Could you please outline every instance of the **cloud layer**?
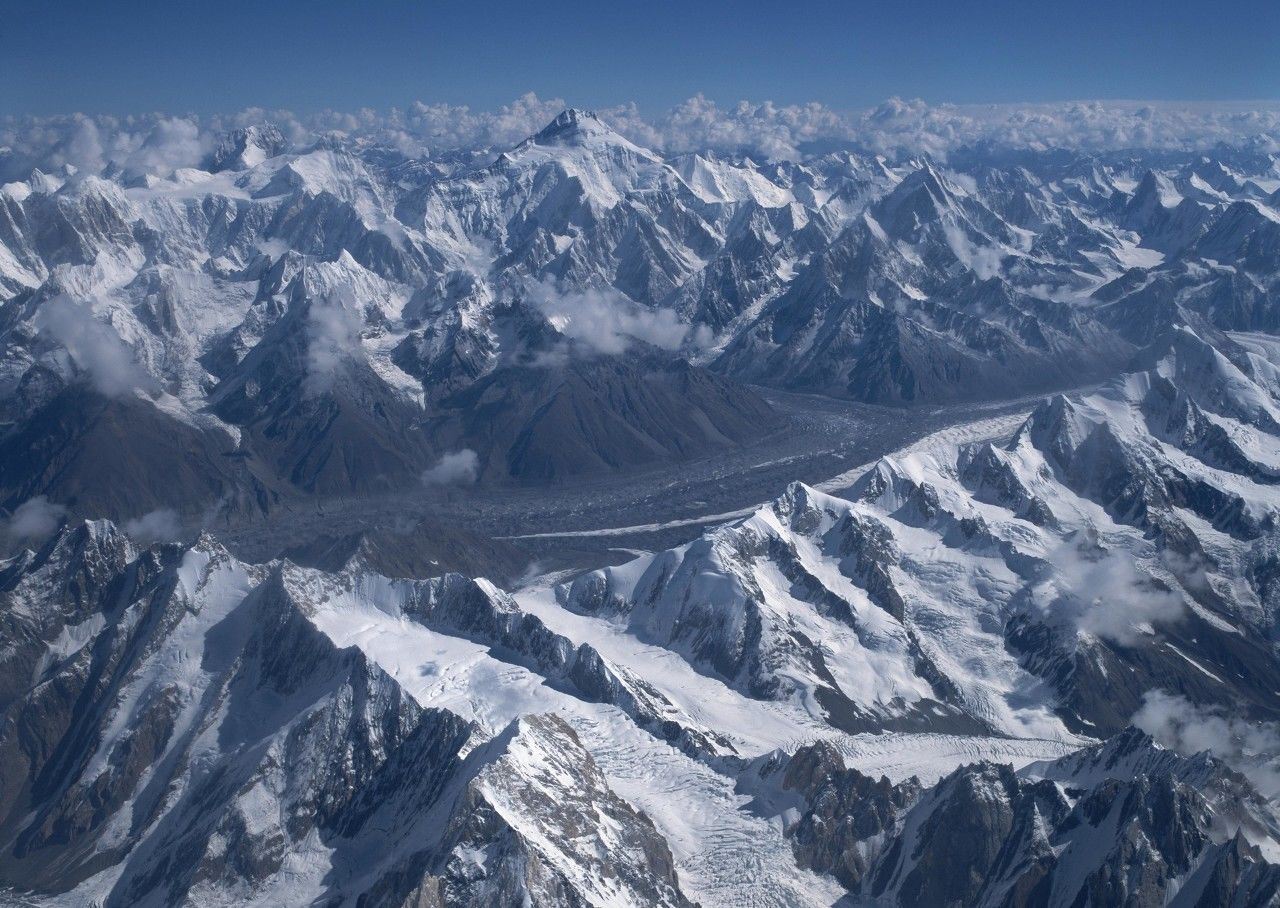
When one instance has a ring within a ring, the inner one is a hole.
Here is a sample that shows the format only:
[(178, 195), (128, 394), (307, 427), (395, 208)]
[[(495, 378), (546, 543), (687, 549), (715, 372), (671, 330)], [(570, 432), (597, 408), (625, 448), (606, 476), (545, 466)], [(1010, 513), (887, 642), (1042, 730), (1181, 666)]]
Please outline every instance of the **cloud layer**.
[[(725, 107), (698, 95), (657, 116), (644, 116), (633, 103), (599, 110), (603, 120), (637, 143), (671, 153), (706, 149), (773, 160), (802, 158), (811, 153), (842, 147), (892, 155), (925, 153), (942, 158), (959, 149), (976, 145), (1035, 150), (1062, 148), (1095, 151), (1130, 149), (1195, 150), (1225, 144), (1246, 146), (1269, 152), (1280, 150), (1280, 102), (1087, 102), (1011, 105), (933, 105), (921, 100), (891, 99), (868, 111), (843, 112), (818, 103), (783, 105), (743, 101)], [(198, 164), (224, 132), (239, 127), (271, 121), (296, 145), (335, 133), (349, 140), (390, 146), (411, 157), (430, 157), (456, 151), (511, 146), (539, 129), (568, 104), (561, 98), (543, 100), (530, 93), (495, 111), (477, 111), (465, 106), (415, 102), (402, 109), (296, 114), (286, 110), (249, 109), (235, 114), (200, 118), (153, 114), (125, 117), (72, 115), (55, 117), (6, 117), (0, 121), (0, 182), (26, 178), (34, 166), (49, 171), (68, 165), (95, 173), (112, 163), (126, 170), (160, 172)]]

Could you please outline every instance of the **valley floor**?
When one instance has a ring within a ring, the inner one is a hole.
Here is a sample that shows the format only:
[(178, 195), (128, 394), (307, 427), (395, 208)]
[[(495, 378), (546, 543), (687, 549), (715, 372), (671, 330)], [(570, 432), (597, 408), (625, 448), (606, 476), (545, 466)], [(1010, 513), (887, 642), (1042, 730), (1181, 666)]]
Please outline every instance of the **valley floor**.
[(890, 408), (756, 388), (776, 409), (789, 415), (790, 427), (749, 446), (714, 457), (600, 478), (536, 487), (485, 486), (444, 490), (425, 488), (395, 496), (357, 500), (306, 501), (305, 505), (285, 505), (265, 518), (231, 518), (210, 530), (239, 557), (253, 561), (270, 559), (298, 542), (324, 534), (339, 536), (387, 526), (409, 525), (421, 518), (509, 542), (528, 555), (530, 577), (549, 572), (584, 570), (628, 560), (635, 552), (659, 550), (690, 541), (709, 525), (747, 515), (796, 479), (836, 495), (877, 459), (893, 452), (1009, 436), (1044, 395), (991, 404), (927, 409)]

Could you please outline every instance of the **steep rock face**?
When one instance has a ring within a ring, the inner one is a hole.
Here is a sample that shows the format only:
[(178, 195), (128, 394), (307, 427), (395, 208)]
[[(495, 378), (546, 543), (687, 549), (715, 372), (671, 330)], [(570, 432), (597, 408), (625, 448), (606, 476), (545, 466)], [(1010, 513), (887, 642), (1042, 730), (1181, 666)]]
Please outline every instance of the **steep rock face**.
[(234, 457), (236, 442), (225, 432), (175, 421), (141, 398), (105, 398), (88, 388), (66, 387), (0, 440), (0, 458), (6, 466), (0, 481), (0, 499), (10, 510), (39, 495), (75, 508), (80, 512), (123, 519), (166, 508), (187, 512), (198, 511), (212, 502), (223, 501), (228, 511), (267, 510), (279, 495), (270, 476), (260, 479), (252, 464)]
[(226, 170), (243, 170), (254, 166), (285, 151), (289, 146), (278, 128), (269, 125), (265, 126), (253, 126), (237, 129), (226, 135), (210, 155), (206, 162), (206, 169), (214, 173)]
[(1280, 892), (1280, 868), (1263, 858), (1263, 851), (1274, 854), (1278, 827), (1263, 801), (1242, 778), (1204, 754), (1187, 760), (1160, 749), (1146, 735), (1131, 729), (1105, 743), (1054, 763), (1034, 764), (1020, 772), (989, 762), (962, 767), (923, 792), (915, 779), (894, 785), (845, 768), (837, 752), (821, 745), (802, 749), (787, 759), (779, 785), (802, 796), (800, 818), (787, 827), (799, 860), (831, 869), (846, 887), (860, 896), (902, 906), (947, 905), (972, 906), (1104, 904), (1149, 905), (1272, 904)]
[(829, 744), (818, 743), (800, 749), (786, 761), (781, 782), (782, 790), (798, 792), (805, 806), (800, 819), (788, 829), (799, 864), (833, 874), (846, 888), (857, 889), (876, 856), (879, 844), (899, 829), (899, 817), (920, 796), (920, 786), (915, 779), (894, 785), (885, 777), (875, 780), (846, 766), (838, 751)]
[[(5, 614), (13, 620), (39, 614), (46, 650), (35, 671), (24, 671), (21, 658), (9, 663), (3, 747), (15, 757), (6, 761), (4, 874), (37, 889), (63, 891), (81, 884), (101, 893), (108, 904), (196, 904), (237, 894), (270, 900), (272, 891), (322, 839), (362, 824), (362, 801), (412, 779), (426, 787), (439, 784), (470, 731), (455, 717), (423, 711), (357, 653), (338, 651), (289, 604), (276, 580), (237, 564), (211, 541), (184, 552), (171, 547), (137, 553), (107, 524), (66, 529), (8, 584)], [(397, 783), (384, 775), (402, 744), (425, 761)], [(76, 613), (56, 613), (46, 591), (71, 590), (83, 604)]]
[(508, 481), (561, 482), (580, 477), (678, 460), (750, 442), (782, 429), (787, 422), (755, 393), (704, 369), (658, 356), (619, 359), (592, 357), (572, 360), (561, 366), (501, 369), (442, 401), (430, 431), (447, 446), (486, 452), (481, 475)]

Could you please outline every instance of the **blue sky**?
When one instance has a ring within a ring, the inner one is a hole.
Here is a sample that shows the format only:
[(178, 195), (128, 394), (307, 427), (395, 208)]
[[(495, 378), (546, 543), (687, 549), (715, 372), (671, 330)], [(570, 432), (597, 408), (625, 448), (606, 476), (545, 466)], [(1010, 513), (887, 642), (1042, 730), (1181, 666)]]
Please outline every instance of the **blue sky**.
[(890, 96), (919, 97), (934, 103), (1049, 101), (1090, 98), (1183, 100), (1280, 98), (1280, 2), (1247, 0), (1218, 5), (1191, 0), (1083, 2), (764, 2), (512, 2), (508, 0), (343, 3), (295, 0), (187, 2), (0, 0), (0, 114), (171, 112), (209, 113), (258, 106), (299, 111), (399, 106), (418, 100), (495, 108), (528, 91), (587, 107), (636, 101), (644, 113), (657, 113), (698, 92), (725, 104), (744, 98), (791, 103), (814, 100), (842, 109), (866, 108)]

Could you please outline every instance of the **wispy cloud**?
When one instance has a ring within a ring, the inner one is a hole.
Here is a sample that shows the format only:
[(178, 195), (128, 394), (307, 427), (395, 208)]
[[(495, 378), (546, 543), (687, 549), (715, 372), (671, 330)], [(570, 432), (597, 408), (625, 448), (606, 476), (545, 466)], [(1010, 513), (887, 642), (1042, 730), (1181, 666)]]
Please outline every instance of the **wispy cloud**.
[(471, 449), (465, 448), (458, 451), (444, 454), (438, 463), (422, 473), (422, 481), (428, 485), (469, 485), (475, 482), (479, 474), (479, 459), (477, 453)]
[(1145, 731), (1162, 745), (1188, 755), (1207, 751), (1248, 777), (1263, 795), (1273, 798), (1280, 795), (1280, 726), (1270, 723), (1252, 723), (1218, 709), (1197, 706), (1185, 698), (1162, 691), (1150, 691), (1144, 697), (1143, 705), (1132, 719), (1133, 725)]
[(14, 542), (38, 541), (52, 534), (66, 515), (66, 508), (61, 505), (50, 502), (46, 496), (40, 495), (32, 498), (17, 507), (7, 521), (0, 525), (4, 535)]
[(308, 394), (321, 394), (331, 389), (343, 365), (362, 354), (361, 339), (363, 319), (354, 300), (346, 299), (341, 295), (330, 295), (311, 302), (308, 310), (307, 327), (307, 374), (305, 388)]
[(614, 355), (624, 352), (634, 343), (641, 342), (666, 350), (678, 350), (691, 337), (692, 327), (669, 308), (649, 309), (638, 305), (613, 288), (599, 288), (576, 291), (562, 291), (552, 282), (542, 282), (530, 285), (526, 298), (561, 335), (583, 345), (593, 352)]
[(85, 374), (94, 389), (107, 397), (118, 397), (137, 389), (153, 389), (156, 383), (135, 359), (132, 351), (111, 325), (94, 317), (89, 307), (61, 295), (43, 304), (37, 312), (35, 323), (41, 332), (68, 353), (76, 368)]
[(177, 541), (181, 536), (182, 528), (178, 515), (171, 509), (159, 509), (125, 522), (124, 531), (136, 540), (143, 543)]
[(1167, 588), (1136, 564), (1130, 552), (1104, 548), (1089, 534), (1082, 534), (1053, 549), (1046, 557), (1050, 569), (1043, 580), (1032, 589), (1032, 599), (1048, 617), (1073, 624), (1079, 631), (1121, 644), (1131, 644), (1153, 625), (1177, 619), (1184, 611), (1184, 603), (1181, 595)]

